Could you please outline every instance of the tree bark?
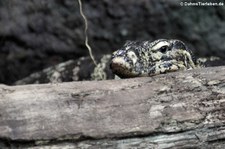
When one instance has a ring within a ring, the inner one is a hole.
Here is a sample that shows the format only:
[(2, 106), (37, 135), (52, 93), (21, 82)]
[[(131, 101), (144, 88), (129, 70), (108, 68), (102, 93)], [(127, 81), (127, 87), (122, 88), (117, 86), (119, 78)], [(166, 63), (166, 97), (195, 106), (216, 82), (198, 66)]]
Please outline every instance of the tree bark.
[(53, 84), (30, 85), (18, 86), (0, 86), (0, 146), (4, 148), (92, 148), (222, 148), (225, 144), (225, 72), (225, 67), (214, 67), (171, 73), (152, 77), (101, 81), (89, 81)]

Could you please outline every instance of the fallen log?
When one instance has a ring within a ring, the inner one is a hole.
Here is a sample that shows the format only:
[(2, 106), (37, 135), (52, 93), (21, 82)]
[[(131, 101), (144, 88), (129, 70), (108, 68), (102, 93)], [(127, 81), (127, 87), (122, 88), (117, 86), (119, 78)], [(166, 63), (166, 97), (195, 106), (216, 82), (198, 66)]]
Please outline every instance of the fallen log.
[(117, 80), (95, 81), (88, 81), (53, 84), (30, 85), (18, 86), (0, 86), (0, 147), (5, 148), (17, 147), (24, 148), (97, 148), (203, 148), (222, 148), (225, 144), (225, 67), (212, 67), (187, 71), (170, 73), (151, 77)]

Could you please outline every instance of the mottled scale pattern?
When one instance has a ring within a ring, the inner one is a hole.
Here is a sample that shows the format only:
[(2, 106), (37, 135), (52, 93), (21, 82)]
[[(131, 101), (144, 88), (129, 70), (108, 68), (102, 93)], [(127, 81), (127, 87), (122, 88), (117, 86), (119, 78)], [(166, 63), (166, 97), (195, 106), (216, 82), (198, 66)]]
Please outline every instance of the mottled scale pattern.
[(196, 61), (191, 51), (182, 41), (174, 39), (169, 40), (165, 39), (160, 39), (152, 42), (148, 41), (127, 41), (124, 46), (113, 53), (111, 61), (110, 66), (114, 74), (115, 74), (121, 78), (126, 78), (146, 76), (151, 76), (164, 73), (180, 70), (186, 70), (193, 69), (197, 67)]

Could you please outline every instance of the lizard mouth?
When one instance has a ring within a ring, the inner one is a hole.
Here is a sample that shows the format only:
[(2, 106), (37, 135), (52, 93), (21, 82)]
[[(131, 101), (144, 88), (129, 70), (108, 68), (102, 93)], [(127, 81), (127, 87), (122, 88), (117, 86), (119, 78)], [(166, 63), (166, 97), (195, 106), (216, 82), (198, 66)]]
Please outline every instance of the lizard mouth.
[(128, 62), (123, 59), (125, 58), (121, 57), (115, 57), (117, 58), (113, 58), (111, 62), (110, 67), (113, 72), (114, 73), (120, 77), (123, 78), (131, 77), (135, 77), (137, 75), (132, 72), (132, 68)]

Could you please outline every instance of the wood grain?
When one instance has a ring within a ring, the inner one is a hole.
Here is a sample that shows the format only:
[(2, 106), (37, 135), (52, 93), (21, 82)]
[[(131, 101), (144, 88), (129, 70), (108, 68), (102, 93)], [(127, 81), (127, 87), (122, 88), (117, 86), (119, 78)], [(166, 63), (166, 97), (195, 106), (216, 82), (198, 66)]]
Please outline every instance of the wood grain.
[(188, 71), (171, 73), (152, 77), (117, 80), (97, 81), (88, 81), (54, 84), (31, 85), (17, 86), (0, 85), (0, 146), (6, 147), (13, 147), (36, 148), (40, 147), (45, 148), (130, 148), (168, 148), (172, 147), (179, 148), (188, 148), (192, 147), (201, 148), (207, 147), (222, 148), (224, 144), (225, 134), (225, 67), (213, 67)]

